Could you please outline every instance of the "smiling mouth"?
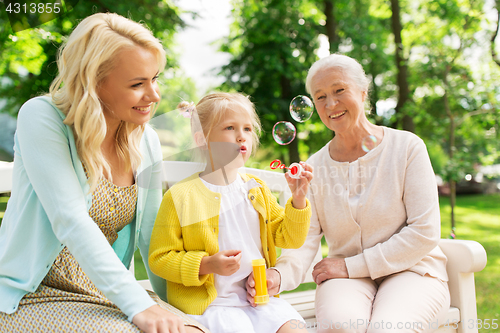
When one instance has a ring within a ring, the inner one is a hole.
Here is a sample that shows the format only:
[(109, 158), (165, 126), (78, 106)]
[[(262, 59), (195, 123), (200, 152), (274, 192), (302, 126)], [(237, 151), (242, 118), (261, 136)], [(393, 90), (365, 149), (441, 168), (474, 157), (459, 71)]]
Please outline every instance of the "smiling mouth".
[(143, 112), (149, 111), (150, 110), (150, 106), (146, 106), (148, 107), (133, 107), (133, 109)]
[(335, 114), (329, 116), (330, 119), (336, 119), (344, 115), (347, 111), (342, 111), (342, 112)]

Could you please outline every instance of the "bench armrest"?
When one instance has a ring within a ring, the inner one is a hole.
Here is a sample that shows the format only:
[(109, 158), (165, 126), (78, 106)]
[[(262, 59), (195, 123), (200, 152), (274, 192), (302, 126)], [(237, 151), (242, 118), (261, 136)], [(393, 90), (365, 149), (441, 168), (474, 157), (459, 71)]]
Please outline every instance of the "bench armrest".
[(477, 332), (477, 329), (472, 331), (467, 329), (469, 321), (477, 319), (476, 296), (475, 292), (474, 273), (482, 270), (486, 265), (487, 259), (486, 252), (482, 245), (476, 241), (462, 240), (440, 239), (439, 246), (442, 250), (448, 259), (447, 268), (449, 279), (448, 285), (449, 285), (451, 300), (451, 305), (460, 308), (461, 328), (460, 332)]

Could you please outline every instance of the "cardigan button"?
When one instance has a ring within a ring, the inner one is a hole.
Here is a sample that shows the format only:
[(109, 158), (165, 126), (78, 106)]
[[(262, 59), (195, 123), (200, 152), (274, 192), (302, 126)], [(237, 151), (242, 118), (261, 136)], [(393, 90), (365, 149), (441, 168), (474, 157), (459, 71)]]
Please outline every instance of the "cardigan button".
[(250, 197), (251, 200), (254, 200), (255, 198), (254, 194), (253, 196), (252, 194)]
[(265, 223), (268, 224), (268, 220), (266, 219)]

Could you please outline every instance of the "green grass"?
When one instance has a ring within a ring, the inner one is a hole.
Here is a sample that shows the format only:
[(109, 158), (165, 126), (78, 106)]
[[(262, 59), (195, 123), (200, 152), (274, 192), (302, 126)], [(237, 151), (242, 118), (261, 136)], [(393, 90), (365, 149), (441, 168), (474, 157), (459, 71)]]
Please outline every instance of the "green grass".
[[(480, 195), (458, 196), (455, 211), (456, 231), (457, 239), (475, 240), (482, 244), (486, 250), (488, 257), (487, 265), (484, 270), (475, 274), (478, 318), (482, 320), (489, 319), (490, 324), (493, 319), (497, 319), (496, 323), (500, 323), (500, 194), (493, 195)], [(451, 229), (450, 216), (450, 207), (448, 198), (441, 198), (440, 203), (442, 223), (442, 238), (448, 238)], [(134, 258), (135, 268), (135, 275), (137, 279), (148, 279), (139, 251), (137, 251)], [(8, 197), (0, 195), (0, 224), (3, 217)], [(300, 285), (296, 290), (309, 290), (315, 287), (314, 282)], [(327, 251), (326, 245), (323, 241), (323, 254), (326, 255)], [(498, 332), (498, 330), (487, 330), (481, 329), (480, 332)]]
[[(475, 240), (482, 244), (486, 251), (487, 255), (487, 264), (484, 270), (475, 274), (476, 294), (478, 318), (483, 320), (488, 319), (490, 324), (494, 318), (500, 325), (500, 194), (486, 196), (480, 195), (461, 196), (457, 197), (457, 203), (455, 209), (456, 233), (457, 239)], [(447, 238), (451, 230), (450, 213), (451, 210), (448, 198), (441, 198), (440, 202), (442, 222), (442, 237)], [(490, 330), (480, 329), (479, 332), (498, 332), (498, 330)]]

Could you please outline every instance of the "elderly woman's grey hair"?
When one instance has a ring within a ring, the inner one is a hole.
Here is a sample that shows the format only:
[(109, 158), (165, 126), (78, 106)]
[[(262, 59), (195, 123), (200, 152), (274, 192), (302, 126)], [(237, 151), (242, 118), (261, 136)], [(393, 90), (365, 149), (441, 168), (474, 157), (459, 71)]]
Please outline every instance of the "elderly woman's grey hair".
[(368, 93), (370, 81), (367, 77), (361, 64), (351, 57), (339, 54), (332, 54), (323, 58), (322, 58), (314, 63), (309, 70), (306, 80), (306, 91), (311, 95), (311, 83), (312, 79), (316, 73), (332, 68), (340, 68), (351, 78), (361, 91), (364, 91)]

